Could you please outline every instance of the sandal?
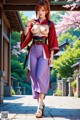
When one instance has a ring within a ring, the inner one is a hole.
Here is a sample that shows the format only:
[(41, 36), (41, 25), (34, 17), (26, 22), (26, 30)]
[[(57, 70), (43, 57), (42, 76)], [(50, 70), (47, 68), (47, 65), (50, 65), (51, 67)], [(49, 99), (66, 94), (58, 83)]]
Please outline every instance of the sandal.
[(41, 118), (42, 116), (42, 110), (44, 109), (38, 108), (37, 112), (35, 114), (36, 118)]
[(36, 113), (35, 112), (36, 118), (42, 118), (40, 117), (44, 116), (44, 112), (45, 104), (42, 102), (40, 102)]

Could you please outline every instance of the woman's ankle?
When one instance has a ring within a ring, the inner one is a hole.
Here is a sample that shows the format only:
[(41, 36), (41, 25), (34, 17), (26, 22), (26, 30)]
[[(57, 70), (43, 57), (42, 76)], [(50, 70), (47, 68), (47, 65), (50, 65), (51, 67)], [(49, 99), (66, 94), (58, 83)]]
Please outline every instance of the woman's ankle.
[(43, 109), (43, 102), (40, 101), (38, 104), (38, 108)]

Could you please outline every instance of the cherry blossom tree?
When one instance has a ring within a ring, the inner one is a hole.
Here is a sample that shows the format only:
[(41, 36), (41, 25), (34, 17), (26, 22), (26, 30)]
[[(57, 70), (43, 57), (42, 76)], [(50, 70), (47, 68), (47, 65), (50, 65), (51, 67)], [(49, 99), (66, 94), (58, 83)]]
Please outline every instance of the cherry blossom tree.
[(66, 12), (64, 15), (60, 15), (60, 16), (62, 19), (62, 21), (58, 22), (57, 23), (56, 27), (57, 35), (61, 34), (59, 33), (64, 33), (65, 32), (71, 28), (74, 28), (74, 31), (78, 29), (80, 29), (80, 12), (78, 11), (79, 12), (73, 11), (75, 12), (72, 11), (68, 11), (70, 12)]
[(25, 53), (27, 51), (24, 49), (21, 50), (20, 45), (20, 41), (19, 43), (18, 41), (16, 46), (13, 46), (13, 48), (11, 52), (12, 52), (12, 55), (14, 55), (18, 57), (19, 54), (21, 53)]
[[(64, 4), (63, 7), (68, 8), (70, 8), (70, 10), (74, 10), (72, 9), (77, 8), (80, 6), (80, 0), (64, 0), (64, 2), (67, 2), (65, 6)], [(62, 2), (59, 0), (55, 0), (55, 2)]]
[(72, 11), (75, 7), (76, 8), (80, 6), (80, 0), (67, 0), (67, 2), (74, 2), (71, 4), (69, 4), (62, 6), (66, 8), (71, 8)]

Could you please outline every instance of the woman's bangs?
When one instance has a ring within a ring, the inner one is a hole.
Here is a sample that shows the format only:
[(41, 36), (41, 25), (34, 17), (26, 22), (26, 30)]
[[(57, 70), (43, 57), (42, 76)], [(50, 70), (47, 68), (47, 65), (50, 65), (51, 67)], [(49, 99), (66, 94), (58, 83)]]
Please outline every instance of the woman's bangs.
[(44, 5), (38, 5), (37, 7), (37, 11), (41, 9), (43, 6), (44, 10), (46, 10), (46, 6)]

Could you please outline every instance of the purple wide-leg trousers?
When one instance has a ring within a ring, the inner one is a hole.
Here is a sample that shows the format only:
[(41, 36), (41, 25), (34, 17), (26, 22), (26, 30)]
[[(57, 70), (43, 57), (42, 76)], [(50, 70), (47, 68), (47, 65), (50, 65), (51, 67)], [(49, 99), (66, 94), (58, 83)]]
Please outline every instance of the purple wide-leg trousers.
[(31, 78), (32, 90), (33, 97), (34, 99), (38, 99), (39, 95), (39, 93), (42, 93), (47, 94), (48, 88), (49, 88), (50, 74), (50, 69), (48, 63), (48, 59), (44, 59), (43, 50), (44, 49), (42, 45), (35, 45), (37, 46), (33, 45), (31, 48), (30, 53), (30, 74)]

